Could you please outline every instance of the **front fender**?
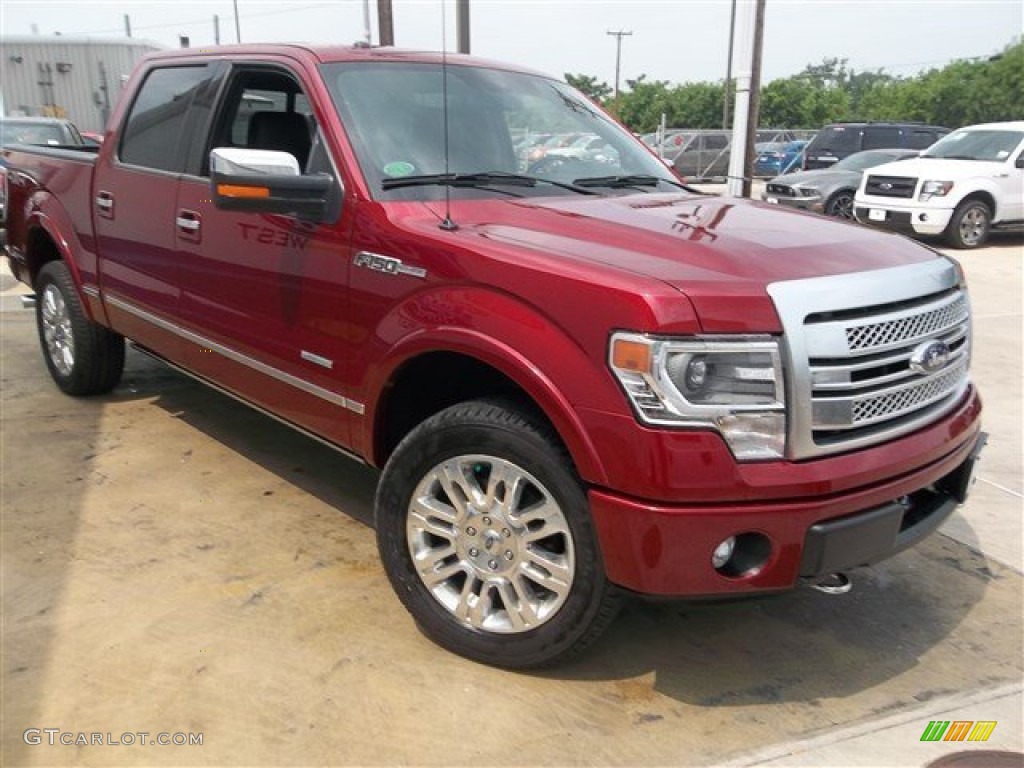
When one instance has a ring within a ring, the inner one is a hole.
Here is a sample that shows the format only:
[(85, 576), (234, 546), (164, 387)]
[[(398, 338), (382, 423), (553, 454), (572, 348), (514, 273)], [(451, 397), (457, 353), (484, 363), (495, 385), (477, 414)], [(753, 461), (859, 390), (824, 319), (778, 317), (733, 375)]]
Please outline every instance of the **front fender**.
[[(582, 407), (605, 411), (628, 412), (628, 406), (601, 357), (596, 360), (546, 316), (510, 296), (487, 290), (461, 287), (447, 297), (430, 294), (434, 307), (439, 300), (449, 307), (472, 308), (452, 319), (459, 323), (419, 324), (410, 328), (409, 318), (418, 314), (407, 302), (390, 313), (380, 325), (393, 328), (404, 326), (409, 331), (388, 346), (369, 371), (366, 382), (367, 410), (363, 425), (362, 445), (369, 447), (368, 455), (376, 455), (378, 409), (388, 384), (403, 365), (421, 355), (437, 352), (451, 352), (471, 357), (499, 371), (526, 392), (549, 419), (567, 447), (581, 476), (590, 483), (606, 485), (607, 475), (598, 451), (578, 415), (577, 408)], [(387, 338), (387, 332), (381, 329), (376, 338)]]

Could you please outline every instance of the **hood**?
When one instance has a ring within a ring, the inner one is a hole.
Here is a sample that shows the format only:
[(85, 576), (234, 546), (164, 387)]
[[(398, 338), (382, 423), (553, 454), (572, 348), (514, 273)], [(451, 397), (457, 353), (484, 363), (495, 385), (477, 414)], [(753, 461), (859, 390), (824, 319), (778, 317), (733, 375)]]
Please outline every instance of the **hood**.
[(860, 171), (854, 171), (830, 168), (795, 172), (771, 179), (768, 183), (783, 184), (789, 186), (798, 186), (812, 188), (820, 188), (838, 185), (847, 185), (853, 187), (857, 186), (862, 175)]
[[(462, 235), (526, 248), (558, 259), (561, 263), (550, 268), (571, 270), (573, 261), (590, 262), (660, 280), (689, 296), (707, 332), (723, 332), (737, 329), (737, 314), (778, 320), (765, 287), (774, 282), (886, 268), (934, 259), (934, 252), (907, 239), (835, 220), (745, 200), (708, 196), (649, 194), (614, 197), (570, 197), (452, 202), (452, 213)], [(476, 246), (486, 253), (485, 241)]]
[(957, 181), (980, 177), (991, 177), (1005, 170), (1006, 162), (998, 162), (917, 157), (910, 159), (889, 163), (869, 169), (866, 173), (870, 175), (881, 175), (917, 178), (927, 180)]

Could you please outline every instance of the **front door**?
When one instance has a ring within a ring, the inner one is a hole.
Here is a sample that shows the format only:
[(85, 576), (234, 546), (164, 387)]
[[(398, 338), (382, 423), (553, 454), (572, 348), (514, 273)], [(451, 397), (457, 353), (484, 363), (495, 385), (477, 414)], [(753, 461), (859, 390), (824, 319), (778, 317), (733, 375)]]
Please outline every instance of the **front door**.
[[(188, 351), (190, 368), (253, 402), (340, 445), (349, 445), (349, 422), (362, 406), (348, 397), (341, 384), (350, 341), (346, 316), (348, 272), (350, 257), (344, 220), (338, 215), (335, 222), (314, 223), (291, 216), (224, 211), (213, 207), (206, 161), (194, 174), (183, 177), (176, 204), (177, 242), (182, 275), (182, 311), (186, 322), (197, 334)], [(295, 156), (301, 169), (338, 175), (320, 139), (312, 105), (293, 74), (284, 66), (267, 62), (235, 67), (230, 75), (207, 148), (230, 146), (286, 151)]]

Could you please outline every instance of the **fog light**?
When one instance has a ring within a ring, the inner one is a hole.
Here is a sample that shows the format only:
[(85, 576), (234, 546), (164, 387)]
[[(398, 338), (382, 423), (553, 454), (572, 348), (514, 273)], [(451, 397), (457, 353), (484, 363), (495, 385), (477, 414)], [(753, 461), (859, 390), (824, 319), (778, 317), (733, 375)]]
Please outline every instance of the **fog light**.
[(733, 554), (736, 542), (735, 537), (730, 536), (719, 544), (715, 549), (711, 558), (713, 567), (717, 570), (722, 568), (729, 560)]

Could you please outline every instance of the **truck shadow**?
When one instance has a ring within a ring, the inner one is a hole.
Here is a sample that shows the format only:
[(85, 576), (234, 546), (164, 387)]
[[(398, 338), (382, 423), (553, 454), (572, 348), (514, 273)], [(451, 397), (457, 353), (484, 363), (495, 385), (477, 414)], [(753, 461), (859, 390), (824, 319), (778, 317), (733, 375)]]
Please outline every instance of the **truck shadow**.
[[(543, 673), (545, 677), (566, 680), (625, 680), (654, 672), (654, 690), (679, 701), (702, 707), (732, 707), (801, 701), (817, 707), (822, 700), (849, 697), (911, 672), (927, 658), (968, 671), (973, 683), (1019, 680), (1019, 667), (1006, 667), (1006, 659), (1019, 658), (1019, 622), (1016, 617), (1021, 578), (964, 545), (937, 534), (913, 550), (871, 568), (853, 572), (854, 590), (846, 595), (830, 596), (806, 588), (775, 596), (726, 602), (631, 602), (596, 649), (573, 664)], [(907, 705), (963, 689), (953, 676), (944, 684), (910, 691)], [(962, 626), (983, 601), (1001, 603), (989, 621)], [(891, 701), (872, 715), (899, 707)]]

